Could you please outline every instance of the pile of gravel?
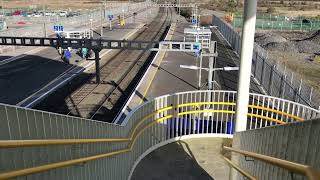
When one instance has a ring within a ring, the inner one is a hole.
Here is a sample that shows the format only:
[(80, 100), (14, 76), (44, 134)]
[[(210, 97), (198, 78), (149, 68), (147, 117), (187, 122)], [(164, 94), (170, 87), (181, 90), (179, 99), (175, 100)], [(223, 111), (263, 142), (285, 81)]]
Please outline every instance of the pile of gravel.
[(275, 33), (257, 33), (255, 36), (255, 40), (259, 45), (263, 47), (267, 46), (271, 43), (283, 43), (287, 41), (287, 39), (280, 35)]
[(305, 35), (304, 37), (300, 36), (299, 39), (291, 37), (285, 36), (284, 33), (269, 32), (267, 33), (260, 33), (256, 34), (255, 39), (256, 43), (257, 43), (261, 46), (267, 50), (276, 51), (281, 51), (297, 53), (315, 54), (320, 52), (320, 30), (306, 34)]

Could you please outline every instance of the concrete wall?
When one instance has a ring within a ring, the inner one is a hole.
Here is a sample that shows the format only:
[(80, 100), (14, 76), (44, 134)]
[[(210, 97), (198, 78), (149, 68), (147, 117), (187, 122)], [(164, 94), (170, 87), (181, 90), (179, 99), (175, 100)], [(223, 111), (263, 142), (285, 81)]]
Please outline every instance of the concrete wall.
[[(315, 120), (310, 120), (300, 123), (294, 123), (286, 125), (246, 131), (240, 133), (236, 133), (234, 137), (233, 146), (238, 149), (250, 151), (283, 159), (303, 164), (310, 165), (320, 171), (320, 119)], [(292, 179), (291, 175), (288, 171), (256, 160), (252, 161), (246, 161), (244, 156), (233, 153), (232, 156), (232, 160), (238, 164), (244, 169), (259, 179), (281, 180)], [(302, 179), (307, 179), (301, 175), (293, 174), (293, 180)], [(238, 173), (236, 179), (242, 179)]]

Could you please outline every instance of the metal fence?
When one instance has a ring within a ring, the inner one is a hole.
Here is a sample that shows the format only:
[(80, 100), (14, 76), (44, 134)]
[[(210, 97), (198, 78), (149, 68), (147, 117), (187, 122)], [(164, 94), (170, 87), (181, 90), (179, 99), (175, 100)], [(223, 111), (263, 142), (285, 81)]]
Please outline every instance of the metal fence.
[[(133, 170), (133, 166), (137, 160), (144, 152), (160, 143), (171, 141), (182, 136), (211, 135), (217, 137), (232, 137), (234, 130), (236, 98), (236, 92), (228, 91), (193, 91), (163, 96), (147, 102), (131, 112), (125, 121), (126, 125), (122, 126), (101, 122), (62, 115), (1, 104), (0, 109), (0, 152), (0, 179), (15, 177), (19, 179), (100, 179), (125, 180)], [(297, 103), (277, 98), (256, 94), (250, 94), (250, 100), (247, 129), (252, 129), (299, 121), (320, 117), (320, 111), (311, 108)]]
[[(287, 99), (307, 105), (315, 108), (319, 108), (320, 104), (320, 97), (318, 93), (311, 87), (303, 82), (301, 78), (283, 65), (280, 65), (277, 61), (272, 59), (268, 57), (268, 52), (263, 48), (255, 43), (254, 48), (254, 52), (252, 60), (252, 74), (254, 77), (260, 84), (263, 87), (267, 94), (278, 97)], [(218, 17), (214, 16), (213, 21), (213, 25), (217, 26), (218, 29), (233, 49), (239, 56), (241, 47), (241, 39), (240, 34), (235, 31), (230, 25), (223, 21)]]
[[(49, 17), (29, 18), (39, 22), (37, 23), (23, 28), (11, 29), (4, 31), (0, 32), (0, 36), (33, 36), (35, 37), (40, 36), (44, 36), (44, 30), (46, 30), (48, 36), (49, 35), (54, 33), (53, 28), (54, 24), (59, 24), (64, 25), (65, 28), (77, 28), (81, 27), (83, 28), (87, 27), (89, 30), (91, 22), (90, 19), (91, 19), (94, 26), (100, 25), (103, 19), (103, 24), (108, 23), (107, 18), (108, 17), (100, 18), (105, 14), (103, 9), (94, 9), (91, 11), (86, 13), (79, 16), (75, 16), (66, 18), (61, 18), (53, 17), (47, 16)], [(126, 14), (130, 12), (137, 11), (144, 9), (148, 7), (149, 3), (145, 2), (130, 4), (130, 9), (128, 3), (123, 3), (123, 5), (116, 7), (112, 7), (113, 9), (108, 8), (108, 12), (112, 12), (115, 17), (119, 15)], [(17, 21), (27, 18), (21, 17), (17, 17), (8, 21)]]
[[(284, 30), (289, 31), (287, 30), (294, 31), (311, 31), (320, 29), (320, 21), (315, 19), (310, 19), (301, 17), (296, 19), (289, 19), (288, 17), (282, 16), (274, 16), (270, 14), (266, 15), (259, 15), (257, 16), (256, 27), (257, 29), (270, 30)], [(243, 17), (237, 15), (234, 19), (232, 26), (235, 28), (241, 28), (242, 26), (243, 21)]]

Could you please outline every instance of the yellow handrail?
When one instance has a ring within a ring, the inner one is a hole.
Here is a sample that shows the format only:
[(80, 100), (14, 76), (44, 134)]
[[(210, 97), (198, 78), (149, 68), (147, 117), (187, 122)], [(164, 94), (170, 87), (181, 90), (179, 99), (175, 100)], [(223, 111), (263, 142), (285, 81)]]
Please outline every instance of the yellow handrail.
[[(157, 119), (154, 121), (146, 125), (136, 134), (133, 132), (132, 136), (129, 138), (131, 142), (128, 146), (128, 148), (116, 151), (103, 154), (96, 155), (78, 159), (68, 160), (60, 162), (48, 164), (24, 169), (12, 171), (0, 174), (0, 180), (5, 179), (26, 175), (37, 173), (50, 170), (67, 166), (74, 165), (90, 161), (120, 154), (132, 151), (134, 145), (139, 136), (147, 129), (151, 127), (155, 124), (171, 118), (173, 117), (182, 116), (188, 114), (192, 114), (204, 112), (209, 112), (213, 113), (217, 112), (224, 113), (230, 113), (234, 114), (235, 112), (234, 111), (222, 110), (199, 110), (195, 111), (183, 112), (170, 115)], [(177, 120), (175, 119), (170, 119), (173, 120)]]
[[(140, 125), (153, 116), (159, 113), (177, 108), (189, 106), (212, 105), (226, 105), (235, 106), (236, 104), (232, 102), (197, 102), (193, 103), (180, 104), (175, 106), (169, 106), (155, 111), (147, 115), (141, 119), (130, 134), (129, 138), (119, 138), (87, 139), (49, 139), (39, 140), (41, 139), (35, 140), (0, 140), (0, 148), (7, 148), (28, 147), (34, 146), (55, 145), (61, 145), (82, 144), (99, 143), (120, 142), (131, 141), (134, 135), (140, 126)], [(300, 121), (303, 120), (302, 118), (279, 111), (259, 106), (249, 105), (249, 107), (274, 112), (281, 115), (281, 114), (295, 119)], [(259, 118), (275, 122), (279, 124), (286, 124), (285, 122), (266, 116), (249, 113), (248, 112), (248, 116), (256, 117)], [(186, 114), (210, 112), (206, 110), (197, 110), (199, 111), (194, 111), (182, 112), (182, 115)], [(218, 110), (214, 110), (214, 112), (219, 113), (224, 113), (235, 114), (235, 111)]]
[(1, 140), (0, 143), (0, 148), (8, 148), (27, 147), (39, 146), (56, 145), (62, 145), (81, 144), (86, 144), (99, 143), (118, 142), (123, 142), (130, 141), (130, 138), (103, 138), (99, 139), (52, 139), (24, 140)]
[(273, 157), (256, 153), (242, 150), (237, 149), (225, 146), (224, 145), (223, 149), (244, 155), (250, 157), (254, 158), (258, 160), (263, 161), (270, 164), (283, 168), (284, 168), (292, 172), (304, 175), (308, 177), (308, 179), (313, 180), (319, 180), (320, 174), (320, 172), (307, 165), (305, 165), (289, 161)]
[(236, 164), (234, 163), (230, 160), (224, 156), (223, 155), (223, 159), (231, 166), (239, 172), (246, 177), (251, 180), (256, 180), (256, 178), (247, 172), (242, 169)]

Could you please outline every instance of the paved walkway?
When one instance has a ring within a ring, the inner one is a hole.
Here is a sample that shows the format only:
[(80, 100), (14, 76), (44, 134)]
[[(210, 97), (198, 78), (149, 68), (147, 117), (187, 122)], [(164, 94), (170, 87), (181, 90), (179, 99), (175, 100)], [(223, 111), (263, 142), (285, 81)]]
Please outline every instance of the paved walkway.
[(148, 155), (139, 163), (134, 172), (131, 180), (225, 180), (229, 179), (229, 168), (226, 162), (222, 159), (221, 150), (224, 139), (220, 138), (202, 138), (200, 139), (195, 139), (183, 140), (168, 144), (154, 151)]

